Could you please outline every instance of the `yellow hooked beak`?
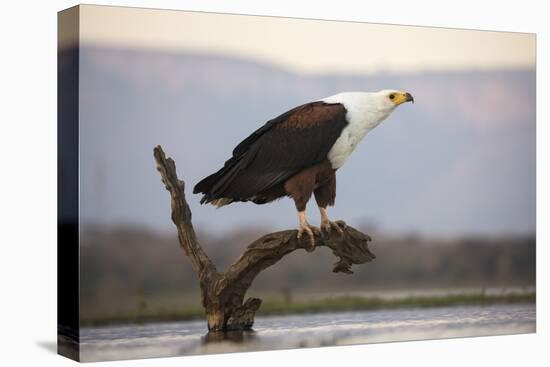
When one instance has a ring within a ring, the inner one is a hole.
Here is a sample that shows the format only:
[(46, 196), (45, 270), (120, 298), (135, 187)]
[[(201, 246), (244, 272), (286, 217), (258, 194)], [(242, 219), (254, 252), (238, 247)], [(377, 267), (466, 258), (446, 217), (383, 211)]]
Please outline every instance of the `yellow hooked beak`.
[(414, 99), (412, 95), (410, 93), (406, 92), (396, 92), (392, 94), (394, 98), (392, 98), (392, 100), (395, 105), (399, 105), (406, 102), (410, 102), (414, 103)]

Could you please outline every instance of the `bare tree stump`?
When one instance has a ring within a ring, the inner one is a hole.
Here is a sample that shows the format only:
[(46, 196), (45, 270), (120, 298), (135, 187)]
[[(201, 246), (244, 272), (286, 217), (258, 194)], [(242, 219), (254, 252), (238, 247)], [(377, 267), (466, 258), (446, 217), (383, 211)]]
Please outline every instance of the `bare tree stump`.
[[(298, 249), (310, 250), (308, 239), (297, 240), (297, 230), (286, 230), (265, 235), (250, 244), (243, 254), (233, 263), (225, 273), (219, 273), (199, 243), (192, 224), (192, 215), (186, 200), (184, 191), (185, 183), (177, 178), (175, 162), (167, 157), (161, 147), (157, 145), (154, 149), (154, 157), (163, 182), (171, 197), (172, 220), (177, 228), (179, 242), (186, 256), (190, 258), (192, 266), (199, 279), (202, 305), (205, 308), (209, 331), (247, 330), (253, 326), (255, 314), (261, 304), (261, 299), (253, 298), (244, 299), (246, 293), (255, 277), (263, 270), (279, 261), (282, 257)], [(316, 245), (329, 247), (339, 260), (334, 266), (333, 272), (352, 273), (351, 268), (352, 264), (363, 264), (376, 258), (369, 250), (368, 243), (372, 239), (367, 235), (339, 221), (343, 234), (332, 231), (327, 235), (316, 234)]]

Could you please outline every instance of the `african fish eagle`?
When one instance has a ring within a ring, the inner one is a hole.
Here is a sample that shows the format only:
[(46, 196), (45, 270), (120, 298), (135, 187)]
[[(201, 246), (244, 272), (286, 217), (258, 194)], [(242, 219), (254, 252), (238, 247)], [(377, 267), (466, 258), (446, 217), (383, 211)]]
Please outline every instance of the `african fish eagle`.
[(296, 107), (269, 121), (250, 135), (236, 146), (231, 157), (221, 169), (200, 181), (194, 188), (194, 193), (203, 193), (201, 204), (210, 203), (218, 207), (224, 206), (234, 202), (252, 202), (258, 204), (263, 204), (288, 195), (293, 199), (298, 212), (299, 224), (297, 236), (299, 240), (305, 232), (309, 237), (311, 248), (315, 247), (314, 232), (319, 230), (307, 222), (305, 213), (306, 205), (313, 194), (319, 208), (321, 217), (321, 230), (329, 232), (332, 228), (341, 233), (342, 229), (328, 218), (326, 208), (335, 204), (336, 178), (335, 173), (343, 164), (366, 134), (387, 118), (396, 107), (406, 102), (414, 102), (411, 94), (396, 90), (384, 90), (377, 92), (344, 92)]

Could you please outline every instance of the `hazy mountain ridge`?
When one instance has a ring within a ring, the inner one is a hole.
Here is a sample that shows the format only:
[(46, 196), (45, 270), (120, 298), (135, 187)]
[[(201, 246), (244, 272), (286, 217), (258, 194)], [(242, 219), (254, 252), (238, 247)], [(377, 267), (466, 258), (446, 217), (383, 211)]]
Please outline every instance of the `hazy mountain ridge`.
[[(280, 228), (295, 226), (294, 205), (286, 199), (267, 206), (241, 204), (218, 210), (198, 205), (198, 197), (190, 194), (191, 187), (201, 178), (219, 168), (237, 143), (266, 121), (298, 104), (346, 90), (374, 90), (386, 88), (400, 88), (413, 93), (417, 104), (400, 108), (383, 124), (369, 135), (338, 174), (338, 197), (333, 216), (353, 222), (373, 222), (388, 230), (445, 233), (463, 233), (531, 232), (535, 225), (535, 75), (533, 70), (442, 72), (399, 75), (359, 76), (342, 75), (303, 76), (255, 62), (214, 55), (168, 54), (84, 47), (81, 54), (81, 171), (83, 220), (103, 224), (131, 222), (159, 228), (171, 228), (168, 211), (168, 198), (162, 187), (152, 159), (152, 148), (159, 143), (176, 161), (180, 174), (187, 182), (188, 194), (195, 221), (221, 233), (234, 226), (261, 223)], [(311, 217), (318, 215), (312, 204)]]

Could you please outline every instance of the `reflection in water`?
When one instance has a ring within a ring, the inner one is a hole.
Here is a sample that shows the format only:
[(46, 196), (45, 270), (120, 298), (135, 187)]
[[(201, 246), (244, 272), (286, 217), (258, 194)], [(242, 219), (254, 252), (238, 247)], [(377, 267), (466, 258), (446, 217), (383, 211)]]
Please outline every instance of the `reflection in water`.
[(237, 343), (248, 342), (255, 338), (255, 333), (252, 329), (247, 331), (238, 331), (216, 332), (209, 332), (203, 336), (202, 340), (202, 344), (205, 345), (209, 343), (217, 343), (221, 342), (226, 341)]
[(265, 317), (257, 317), (254, 327), (255, 331), (205, 334), (206, 322), (201, 320), (180, 322), (82, 328), (80, 338), (81, 361), (93, 361), (185, 355), (250, 351), (385, 342), (460, 337), (531, 333), (535, 331), (536, 316), (534, 303), (511, 305), (471, 306), (330, 313)]

